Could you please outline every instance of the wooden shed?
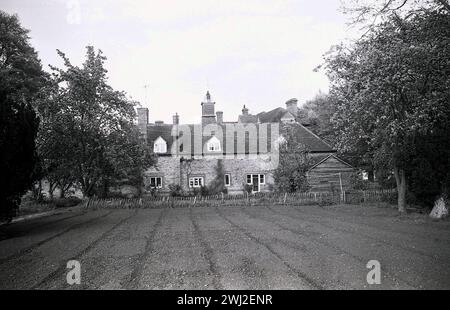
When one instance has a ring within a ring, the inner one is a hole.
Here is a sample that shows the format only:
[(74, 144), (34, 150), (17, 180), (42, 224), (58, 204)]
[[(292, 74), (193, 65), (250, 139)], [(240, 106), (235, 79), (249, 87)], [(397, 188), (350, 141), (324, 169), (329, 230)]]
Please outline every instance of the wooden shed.
[(341, 192), (341, 183), (344, 190), (349, 188), (350, 176), (352, 173), (356, 172), (355, 168), (348, 163), (333, 154), (331, 154), (323, 158), (319, 158), (317, 162), (309, 169), (307, 173), (308, 181), (311, 187), (311, 191), (324, 191)]

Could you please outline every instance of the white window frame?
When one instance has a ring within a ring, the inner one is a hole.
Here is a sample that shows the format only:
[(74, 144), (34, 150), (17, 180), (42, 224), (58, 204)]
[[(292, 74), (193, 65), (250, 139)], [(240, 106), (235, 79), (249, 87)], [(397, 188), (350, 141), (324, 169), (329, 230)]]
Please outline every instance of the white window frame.
[(221, 150), (221, 144), (218, 138), (214, 136), (210, 138), (207, 143), (207, 151), (210, 152), (220, 152)]
[(246, 177), (246, 181), (248, 185), (252, 184), (252, 174), (247, 174)]
[(203, 186), (204, 186), (204, 177), (190, 177), (189, 180), (189, 188), (199, 188)]
[(154, 141), (154, 147), (153, 149), (154, 153), (162, 154), (167, 153), (167, 144), (165, 140), (160, 136)]
[[(266, 184), (266, 178), (265, 174), (246, 174), (246, 181), (248, 185), (254, 184), (253, 183), (253, 176), (258, 175), (258, 178), (259, 184), (263, 184), (262, 185)], [(262, 183), (261, 181), (262, 179)]]
[[(224, 175), (224, 185), (227, 187), (231, 186), (231, 174), (227, 173), (225, 174)], [(227, 182), (227, 175), (228, 177), (228, 185)]]
[[(150, 188), (153, 188), (158, 189), (163, 187), (163, 177), (153, 176), (155, 177), (150, 177)], [(154, 186), (152, 186), (152, 179), (154, 179)], [(158, 179), (160, 180), (159, 185), (158, 184)]]
[(259, 174), (259, 184), (265, 184), (265, 174)]

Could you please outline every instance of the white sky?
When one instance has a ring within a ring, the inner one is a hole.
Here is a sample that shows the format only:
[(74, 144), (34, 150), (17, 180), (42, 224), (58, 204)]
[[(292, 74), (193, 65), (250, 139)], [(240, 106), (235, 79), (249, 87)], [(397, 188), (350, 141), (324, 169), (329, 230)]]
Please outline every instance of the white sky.
[[(349, 38), (355, 37), (356, 30), (346, 26), (347, 17), (340, 12), (341, 0), (273, 0), (269, 1), (259, 0), (182, 0), (178, 1), (164, 0), (157, 1), (145, 0), (124, 1), (120, 0), (0, 0), (0, 9), (10, 13), (18, 13), (23, 26), (31, 30), (32, 43), (38, 52), (44, 66), (51, 64), (62, 67), (62, 63), (55, 49), (63, 50), (74, 64), (81, 64), (84, 58), (86, 44), (102, 50), (107, 58), (106, 67), (109, 71), (109, 82), (115, 89), (124, 91), (150, 109), (150, 121), (161, 120), (171, 123), (173, 113), (178, 112), (181, 123), (196, 123), (200, 122), (201, 108), (200, 104), (208, 88), (216, 104), (216, 110), (224, 111), (224, 121), (236, 121), (244, 103), (254, 113), (265, 111), (281, 106), (292, 97), (298, 98), (300, 103), (312, 98), (319, 90), (327, 91), (328, 81), (323, 72), (313, 72), (314, 68), (322, 62), (322, 56), (331, 46)], [(146, 97), (144, 86), (149, 85)]]

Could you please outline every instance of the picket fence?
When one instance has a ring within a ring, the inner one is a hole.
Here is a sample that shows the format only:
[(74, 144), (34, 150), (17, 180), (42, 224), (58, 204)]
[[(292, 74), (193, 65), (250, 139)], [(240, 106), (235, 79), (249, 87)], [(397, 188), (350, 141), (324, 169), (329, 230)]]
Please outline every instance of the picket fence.
[(161, 196), (153, 196), (137, 198), (108, 198), (104, 199), (92, 198), (84, 202), (84, 206), (88, 208), (161, 208), (171, 207), (173, 208), (194, 207), (242, 206), (263, 205), (327, 205), (343, 203), (354, 204), (358, 204), (368, 202), (391, 202), (396, 200), (396, 189), (392, 190), (347, 191), (343, 193), (321, 192), (291, 193), (269, 193), (241, 194), (233, 195), (223, 194), (207, 196), (183, 197)]

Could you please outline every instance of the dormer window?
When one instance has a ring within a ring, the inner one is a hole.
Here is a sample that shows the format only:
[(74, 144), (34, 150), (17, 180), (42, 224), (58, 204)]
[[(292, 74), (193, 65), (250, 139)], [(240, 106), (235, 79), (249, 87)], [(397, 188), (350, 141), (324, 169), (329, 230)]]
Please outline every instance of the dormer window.
[(221, 147), (219, 139), (217, 137), (213, 136), (209, 141), (208, 139), (207, 146), (207, 150), (210, 152), (217, 152), (221, 151)]
[(153, 149), (154, 153), (167, 153), (167, 144), (165, 140), (164, 140), (161, 136), (157, 138), (154, 143), (154, 147)]

